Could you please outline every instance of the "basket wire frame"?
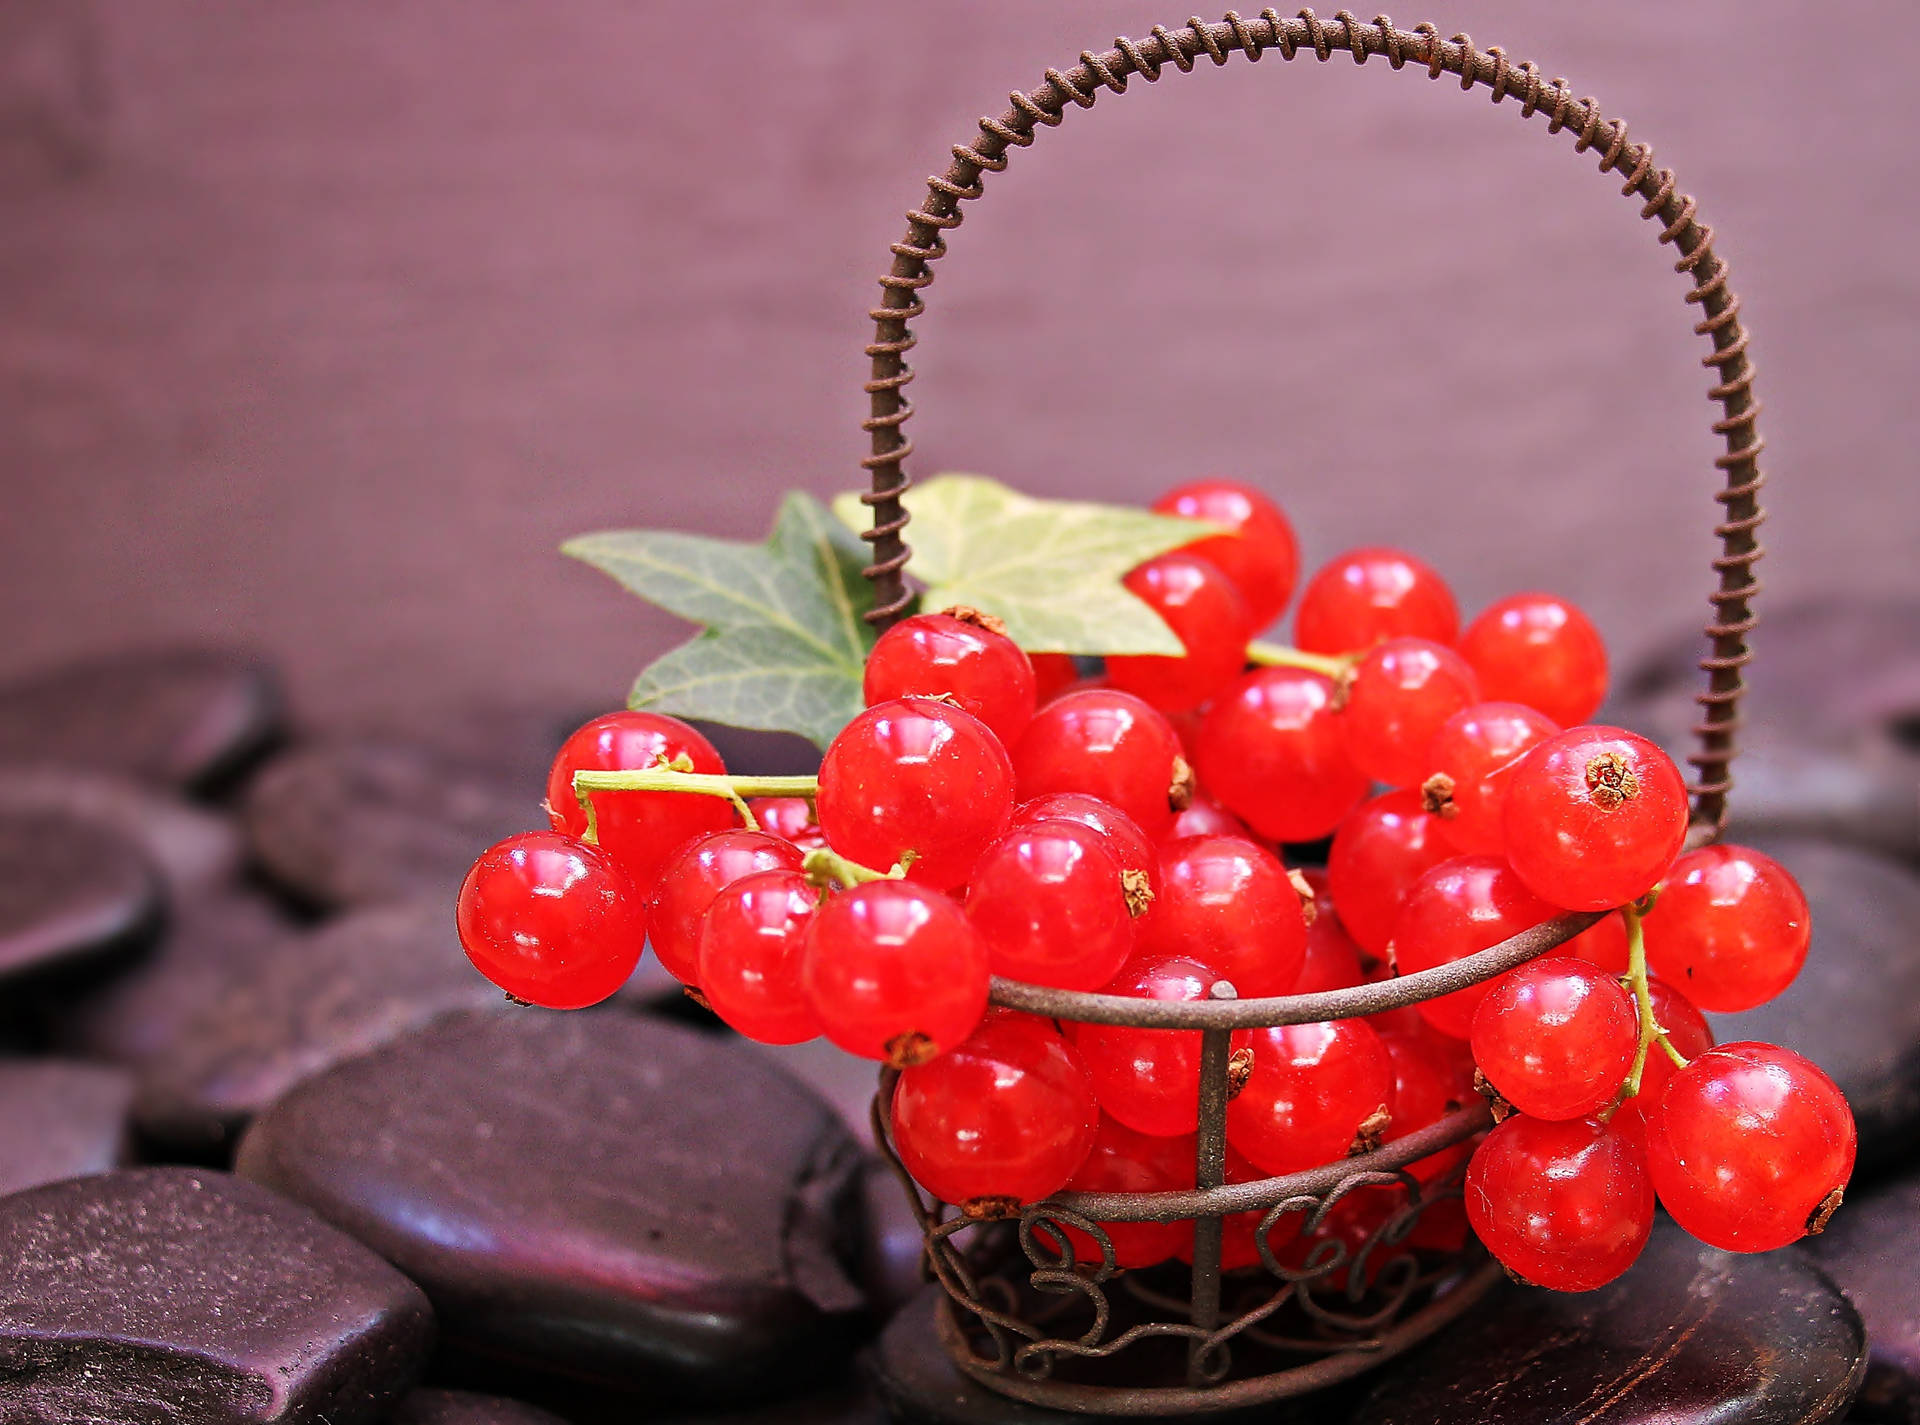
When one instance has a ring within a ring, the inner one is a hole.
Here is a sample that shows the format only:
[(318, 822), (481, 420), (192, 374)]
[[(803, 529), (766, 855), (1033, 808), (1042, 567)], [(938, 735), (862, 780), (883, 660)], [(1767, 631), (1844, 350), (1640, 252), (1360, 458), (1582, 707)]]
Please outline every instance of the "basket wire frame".
[[(1471, 1253), (1431, 1271), (1400, 1248), (1424, 1211), (1460, 1191), (1458, 1181), (1421, 1184), (1405, 1166), (1484, 1130), (1491, 1116), (1479, 1105), (1347, 1161), (1257, 1183), (1224, 1183), (1229, 1034), (1236, 1028), (1317, 1022), (1396, 1009), (1479, 983), (1551, 950), (1601, 919), (1600, 914), (1566, 913), (1450, 965), (1380, 983), (1314, 994), (1242, 1000), (1224, 983), (1209, 1002), (1177, 1004), (1062, 991), (995, 978), (992, 1003), (1062, 1020), (1201, 1032), (1196, 1184), (1191, 1191), (1142, 1194), (1060, 1193), (1002, 1223), (977, 1221), (924, 1198), (893, 1151), (887, 1114), (897, 1073), (883, 1072), (873, 1111), (875, 1138), (908, 1192), (927, 1239), (926, 1267), (947, 1293), (936, 1319), (942, 1342), (960, 1368), (1000, 1393), (1050, 1408), (1121, 1415), (1203, 1412), (1281, 1399), (1345, 1379), (1416, 1343), (1470, 1308), (1498, 1280), (1499, 1267)], [(1091, 52), (987, 118), (913, 211), (881, 284), (869, 357), (869, 530), (875, 625), (887, 627), (908, 610), (907, 475), (911, 329), (966, 203), (983, 196), (985, 175), (1005, 169), (1011, 153), (1105, 94), (1241, 56), (1384, 58), (1392, 70), (1452, 77), (1571, 137), (1575, 153), (1598, 152), (1600, 172), (1615, 172), (1691, 283), (1684, 301), (1700, 310), (1693, 332), (1708, 339), (1715, 435), (1722, 437), (1719, 540), (1695, 748), (1690, 846), (1713, 840), (1723, 826), (1758, 579), (1759, 408), (1739, 301), (1695, 203), (1620, 122), (1534, 65), (1424, 24), (1402, 31), (1383, 15), (1364, 23), (1344, 9), (1324, 22), (1306, 8), (1287, 18), (1270, 8), (1251, 21), (1234, 12)], [(1184, 1301), (1116, 1267), (1102, 1222), (1194, 1220), (1192, 1283)], [(1356, 1250), (1324, 1240), (1296, 1267), (1277, 1258), (1269, 1236), (1295, 1217), (1311, 1232), (1351, 1191), (1400, 1187), (1409, 1198)], [(1060, 1361), (1106, 1362), (1147, 1340), (1185, 1342), (1185, 1382), (1175, 1385), (1085, 1384), (1051, 1378)], [(1224, 1217), (1261, 1210), (1259, 1287), (1221, 1271)], [(1309, 1356), (1307, 1363), (1233, 1379), (1231, 1350), (1236, 1342)], [(1159, 1314), (1117, 1331), (1110, 1287), (1119, 1282), (1132, 1306)], [(1059, 1223), (1083, 1232), (1101, 1248), (1101, 1261), (1080, 1261)], [(1275, 1319), (1287, 1307), (1310, 1333), (1282, 1334)], [(1012, 1268), (1026, 1266), (1023, 1294)]]

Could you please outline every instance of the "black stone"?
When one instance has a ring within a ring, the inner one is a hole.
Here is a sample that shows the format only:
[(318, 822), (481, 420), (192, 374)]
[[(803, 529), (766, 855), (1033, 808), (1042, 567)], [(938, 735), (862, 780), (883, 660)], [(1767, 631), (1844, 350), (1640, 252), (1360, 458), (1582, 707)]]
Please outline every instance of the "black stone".
[(46, 766), (0, 767), (0, 817), (55, 817), (97, 827), (138, 847), (165, 883), (169, 896), (176, 904), (214, 892), (237, 879), (243, 858), (238, 828), (228, 819), (125, 776)]
[(246, 1120), (301, 1080), (344, 1059), (367, 1052), (430, 1020), (462, 1008), (506, 1007), (502, 995), (474, 970), (457, 945), (451, 902), (434, 900), (365, 909), (330, 922), (288, 950), (235, 966), (179, 1025), (177, 1043), (143, 1063), (134, 1119), (143, 1136), (176, 1151), (201, 1155), (231, 1142)]
[[(1908, 858), (1920, 853), (1920, 600), (1831, 595), (1776, 607), (1769, 602), (1753, 641), (1757, 655), (1745, 674), (1749, 691), (1729, 807), (1734, 834), (1799, 834), (1862, 842)], [(1687, 633), (1658, 648), (1625, 674), (1602, 718), (1642, 730), (1680, 757), (1693, 750), (1689, 729), (1701, 714), (1694, 695), (1705, 685), (1696, 665), (1707, 647), (1699, 633)]]
[(736, 1409), (673, 1416), (657, 1425), (887, 1425), (890, 1416), (871, 1390), (859, 1383), (850, 1383), (815, 1393), (795, 1396), (772, 1403)]
[[(502, 1363), (548, 1380), (711, 1403), (795, 1389), (844, 1360), (864, 1302), (840, 1262), (849, 1249), (860, 1153), (825, 1103), (736, 1044), (619, 1010), (567, 1014), (527, 1011), (450, 1019), (302, 1084), (258, 1119), (240, 1147), (238, 1171), (301, 1200), (406, 1270), (433, 1298), (455, 1366), (486, 1365), (496, 1373), (470, 1381), (503, 1390)], [(510, 1393), (550, 1398), (518, 1383)]]
[(405, 1396), (387, 1417), (386, 1425), (567, 1425), (560, 1417), (535, 1406), (498, 1396), (462, 1391), (434, 1389), (416, 1389)]
[(253, 854), (268, 875), (294, 896), (311, 905), (328, 908), (357, 906), (423, 895), (440, 895), (450, 904), (471, 861), (490, 844), (516, 832), (545, 825), (541, 784), (516, 788), (484, 769), (450, 759), (427, 746), (356, 739), (318, 743), (287, 754), (264, 768), (247, 790), (243, 817)]
[(1518, 1286), (1501, 1290), (1427, 1345), (1382, 1368), (1354, 1425), (1676, 1425), (1813, 1425), (1843, 1417), (1865, 1371), (1866, 1345), (1860, 1317), (1826, 1276), (1798, 1249), (1742, 1257), (1707, 1248), (1662, 1220), (1641, 1260), (1617, 1281), (1596, 1291), (1567, 1295)]
[(117, 1068), (52, 1060), (0, 1060), (0, 1196), (67, 1178), (109, 1171), (126, 1163), (129, 1135), (128, 1116), (134, 1089), (132, 1076)]
[(1866, 1195), (1854, 1194), (1808, 1247), (1855, 1305), (1865, 1322), (1870, 1352), (1867, 1379), (1855, 1408), (1857, 1418), (1907, 1425), (1920, 1425), (1920, 1177), (1910, 1177), (1884, 1186)]
[(160, 882), (140, 852), (122, 838), (65, 817), (0, 814), (0, 980), (78, 972), (141, 943), (158, 925), (165, 904)]
[(204, 790), (229, 778), (269, 745), (281, 727), (282, 706), (277, 681), (269, 669), (249, 655), (229, 650), (183, 649), (133, 652), (58, 668), (0, 687), (0, 763), (35, 762), (121, 773), (171, 786)]
[(143, 1425), (370, 1425), (416, 1378), (431, 1344), (432, 1314), (419, 1289), (369, 1251), (299, 1207), (249, 1183), (211, 1172), (169, 1168), (118, 1172), (47, 1185), (0, 1201), (0, 1419), (44, 1425), (138, 1422)]
[(1860, 1130), (1859, 1171), (1870, 1173), (1913, 1157), (1920, 1144), (1920, 876), (1898, 861), (1862, 848), (1809, 840), (1759, 836), (1745, 840), (1785, 864), (1805, 889), (1812, 912), (1813, 940), (1807, 963), (1794, 983), (1773, 1001), (1743, 1014), (1708, 1016), (1721, 1042), (1742, 1039), (1779, 1043), (1806, 1055), (1832, 1075), (1849, 1099)]

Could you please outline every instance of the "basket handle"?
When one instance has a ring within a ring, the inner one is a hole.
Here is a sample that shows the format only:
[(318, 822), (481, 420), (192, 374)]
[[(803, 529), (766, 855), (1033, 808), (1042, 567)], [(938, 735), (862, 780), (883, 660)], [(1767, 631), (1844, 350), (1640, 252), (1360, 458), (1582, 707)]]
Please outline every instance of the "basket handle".
[(1727, 448), (1715, 461), (1726, 482), (1714, 497), (1725, 506), (1711, 602), (1716, 614), (1705, 630), (1713, 646), (1700, 665), (1708, 677), (1695, 737), (1694, 823), (1711, 836), (1724, 825), (1743, 668), (1751, 657), (1744, 637), (1756, 623), (1749, 602), (1760, 586), (1751, 569), (1763, 550), (1753, 535), (1764, 516), (1756, 497), (1762, 481), (1748, 339), (1724, 261), (1712, 250), (1713, 230), (1697, 220), (1695, 201), (1677, 189), (1671, 170), (1654, 168), (1650, 146), (1628, 142), (1626, 123), (1603, 118), (1596, 99), (1574, 99), (1564, 80), (1543, 81), (1533, 62), (1511, 64), (1500, 47), (1479, 50), (1465, 33), (1444, 41), (1431, 23), (1399, 31), (1385, 15), (1363, 24), (1345, 10), (1323, 22), (1309, 9), (1284, 20), (1271, 7), (1249, 22), (1232, 11), (1218, 24), (1194, 19), (1176, 31), (1157, 26), (1144, 41), (1121, 38), (1105, 53), (1084, 52), (1071, 70), (1046, 70), (1046, 82), (1028, 93), (1012, 93), (1007, 111), (979, 120), (980, 138), (952, 149), (955, 161), (944, 176), (929, 177), (927, 200), (915, 211), (881, 282), (883, 303), (869, 313), (877, 330), (868, 347), (871, 453), (861, 464), (869, 471), (872, 561), (866, 571), (876, 595), (869, 619), (882, 627), (898, 619), (910, 599), (902, 574), (911, 552), (901, 533), (909, 520), (900, 499), (912, 484), (902, 465), (913, 448), (903, 429), (913, 409), (903, 390), (914, 378), (905, 356), (918, 340), (906, 323), (925, 312), (923, 293), (947, 247), (944, 233), (962, 223), (961, 203), (982, 196), (984, 174), (1006, 168), (1010, 149), (1032, 145), (1039, 128), (1059, 125), (1069, 105), (1091, 108), (1102, 89), (1124, 94), (1130, 77), (1156, 81), (1167, 64), (1188, 73), (1202, 56), (1221, 66), (1236, 51), (1255, 62), (1271, 49), (1287, 60), (1306, 50), (1323, 62), (1343, 50), (1358, 64), (1382, 54), (1396, 72), (1412, 61), (1432, 78), (1457, 74), (1465, 91), (1485, 84), (1494, 102), (1516, 97), (1522, 117), (1545, 116), (1548, 133), (1572, 132), (1575, 152), (1600, 151), (1599, 169), (1624, 174), (1623, 195), (1639, 198), (1641, 217), (1661, 223), (1658, 239), (1680, 253), (1675, 269), (1693, 278), (1685, 300), (1702, 308), (1694, 332), (1712, 339), (1712, 351), (1701, 360), (1719, 375), (1708, 394), (1721, 408), (1712, 426)]

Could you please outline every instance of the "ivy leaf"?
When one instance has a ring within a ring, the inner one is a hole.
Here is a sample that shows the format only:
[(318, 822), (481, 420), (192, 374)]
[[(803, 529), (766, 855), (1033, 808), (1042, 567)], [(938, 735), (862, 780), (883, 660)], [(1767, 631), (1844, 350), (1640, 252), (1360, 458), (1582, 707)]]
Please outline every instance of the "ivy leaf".
[[(1229, 532), (1217, 525), (1104, 504), (1033, 499), (985, 477), (946, 473), (916, 485), (904, 499), (912, 519), (905, 535), (913, 550), (909, 572), (927, 587), (920, 606), (932, 610), (966, 604), (1002, 619), (1011, 638), (1029, 651), (1089, 654), (1180, 654), (1182, 645), (1156, 612), (1121, 585), (1123, 576), (1140, 562), (1206, 535)], [(865, 528), (871, 515), (855, 493), (837, 497), (833, 510), (849, 528)]]
[(867, 555), (861, 543), (814, 498), (798, 492), (786, 496), (770, 537), (761, 545), (663, 531), (639, 530), (598, 532), (567, 541), (562, 551), (599, 569), (644, 599), (705, 628), (702, 633), (656, 660), (640, 674), (630, 694), (629, 705), (747, 728), (797, 732), (824, 747), (862, 707), (862, 668), (874, 636), (862, 616), (873, 600), (861, 570)]

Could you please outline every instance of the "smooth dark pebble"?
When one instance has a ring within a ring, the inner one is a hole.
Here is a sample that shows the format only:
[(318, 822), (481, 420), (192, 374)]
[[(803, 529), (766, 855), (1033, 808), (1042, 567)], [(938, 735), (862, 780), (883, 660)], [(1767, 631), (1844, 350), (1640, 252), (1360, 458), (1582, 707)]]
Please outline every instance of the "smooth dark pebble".
[(284, 951), (230, 966), (201, 1005), (182, 1019), (172, 1048), (143, 1062), (134, 1118), (142, 1136), (175, 1151), (200, 1155), (229, 1143), (250, 1117), (303, 1079), (457, 1009), (508, 1008), (500, 993), (473, 969), (458, 946), (451, 904), (438, 899), (361, 910), (329, 922)]
[(0, 763), (34, 762), (120, 773), (169, 786), (204, 790), (228, 780), (270, 744), (282, 728), (282, 701), (276, 677), (262, 661), (241, 651), (213, 649), (137, 650), (56, 668), (0, 686)]
[(134, 1090), (132, 1075), (114, 1067), (44, 1059), (0, 1060), (0, 1196), (63, 1179), (104, 1172), (125, 1165), (129, 1143), (129, 1113)]
[(702, 1411), (661, 1420), (656, 1425), (887, 1425), (889, 1417), (883, 1405), (863, 1383), (854, 1382), (815, 1393), (796, 1395), (778, 1402), (716, 1412)]
[(1853, 1194), (1820, 1235), (1808, 1240), (1808, 1247), (1858, 1309), (1865, 1323), (1870, 1353), (1867, 1378), (1855, 1407), (1855, 1417), (1901, 1425), (1920, 1425), (1920, 1177), (1908, 1177), (1863, 1194)]
[(409, 1392), (386, 1417), (385, 1425), (568, 1425), (562, 1418), (538, 1407), (503, 1397), (466, 1391), (419, 1388)]
[(1499, 1291), (1430, 1343), (1381, 1368), (1354, 1425), (1711, 1425), (1812, 1425), (1842, 1418), (1862, 1379), (1867, 1351), (1860, 1316), (1812, 1261), (1797, 1249), (1741, 1257), (1703, 1246), (1663, 1219), (1639, 1262), (1614, 1283), (1595, 1291), (1568, 1295), (1519, 1286)]
[(487, 770), (448, 758), (426, 745), (356, 739), (320, 742), (288, 753), (267, 765), (247, 788), (243, 819), (254, 858), (273, 880), (304, 903), (323, 908), (350, 907), (437, 894), (450, 906), (465, 872), (482, 849), (511, 834), (546, 825), (541, 783), (516, 788)]
[(1863, 848), (1813, 840), (1758, 836), (1743, 839), (1781, 862), (1801, 883), (1811, 907), (1813, 934), (1808, 960), (1794, 983), (1770, 1003), (1740, 1014), (1708, 1016), (1720, 1041), (1757, 1040), (1784, 1045), (1810, 1058), (1836, 1080), (1852, 1107), (1860, 1131), (1859, 1173), (1872, 1173), (1915, 1158), (1920, 1149), (1920, 876), (1900, 862)]
[(165, 1425), (372, 1425), (416, 1379), (431, 1347), (432, 1311), (420, 1290), (371, 1252), (300, 1207), (252, 1184), (210, 1171), (161, 1168), (115, 1172), (38, 1187), (0, 1200), (0, 1381), (0, 1419), (40, 1425), (94, 1425), (105, 1421)]
[(231, 885), (240, 873), (244, 853), (238, 827), (232, 820), (126, 776), (55, 767), (24, 765), (0, 768), (0, 816), (57, 817), (101, 828), (137, 846), (164, 881), (169, 897), (176, 905)]
[(865, 1304), (844, 1263), (855, 1253), (859, 1150), (824, 1102), (735, 1043), (618, 1010), (567, 1014), (525, 1011), (449, 1019), (304, 1083), (262, 1115), (242, 1142), (236, 1170), (305, 1202), (407, 1271), (436, 1301), (451, 1360), (483, 1368), (464, 1382), (544, 1401), (538, 1378), (659, 1399), (671, 1394), (705, 1405), (796, 1390), (844, 1361)]
[(165, 908), (161, 883), (143, 855), (125, 839), (85, 823), (63, 817), (0, 813), (0, 980), (70, 972), (136, 947), (157, 929)]

